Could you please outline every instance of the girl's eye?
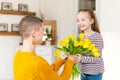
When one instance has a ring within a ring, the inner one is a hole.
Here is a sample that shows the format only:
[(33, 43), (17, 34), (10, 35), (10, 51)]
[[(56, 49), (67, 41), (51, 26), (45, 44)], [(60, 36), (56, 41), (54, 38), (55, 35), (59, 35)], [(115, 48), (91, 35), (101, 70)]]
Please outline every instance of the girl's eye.
[(86, 20), (81, 20), (84, 21)]

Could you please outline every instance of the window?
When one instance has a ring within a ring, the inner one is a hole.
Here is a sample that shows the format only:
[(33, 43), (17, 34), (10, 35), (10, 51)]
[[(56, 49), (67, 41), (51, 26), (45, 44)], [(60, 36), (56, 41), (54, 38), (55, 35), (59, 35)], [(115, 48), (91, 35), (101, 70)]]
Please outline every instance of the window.
[(79, 0), (79, 8), (77, 9), (79, 9), (92, 8), (94, 10), (96, 10), (96, 0)]

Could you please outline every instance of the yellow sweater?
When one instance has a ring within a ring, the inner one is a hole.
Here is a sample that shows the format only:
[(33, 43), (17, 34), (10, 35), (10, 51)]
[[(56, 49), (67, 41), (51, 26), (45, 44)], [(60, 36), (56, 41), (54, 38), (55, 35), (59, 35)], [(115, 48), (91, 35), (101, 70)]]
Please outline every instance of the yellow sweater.
[(41, 57), (36, 55), (35, 53), (29, 52), (24, 52), (19, 50), (14, 57), (14, 80), (69, 80), (72, 72), (72, 68), (74, 63), (69, 59), (67, 59), (65, 64), (63, 72), (59, 75), (57, 75), (57, 72), (60, 67), (64, 64), (64, 61), (60, 58), (57, 60), (50, 66), (46, 60)]

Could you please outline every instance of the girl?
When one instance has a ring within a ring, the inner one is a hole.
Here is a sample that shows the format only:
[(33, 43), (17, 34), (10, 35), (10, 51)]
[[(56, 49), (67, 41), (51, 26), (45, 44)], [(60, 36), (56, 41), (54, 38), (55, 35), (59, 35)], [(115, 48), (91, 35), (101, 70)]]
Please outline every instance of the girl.
[(81, 75), (81, 80), (102, 80), (102, 74), (104, 71), (104, 66), (102, 57), (103, 41), (102, 37), (100, 33), (99, 27), (97, 21), (97, 20), (93, 11), (94, 10), (88, 9), (82, 9), (78, 12), (77, 17), (77, 23), (79, 27), (80, 31), (81, 32), (85, 34), (84, 40), (85, 38), (89, 38), (91, 41), (92, 42), (93, 42), (99, 50), (100, 54), (100, 57), (96, 58), (98, 57), (87, 56), (89, 55), (85, 56), (84, 56), (77, 54), (78, 57), (76, 58), (78, 59), (77, 63), (81, 62), (79, 63), (81, 63), (80, 69), (83, 73), (85, 76), (86, 77), (82, 76)]
[[(21, 50), (20, 51), (19, 49), (15, 55), (14, 60), (14, 80), (69, 80), (70, 77), (72, 72), (72, 68), (74, 63), (74, 59), (77, 58), (74, 56), (69, 56), (67, 60), (66, 61), (67, 56), (65, 55), (60, 58), (54, 63), (50, 66), (47, 62), (46, 60), (41, 57), (36, 55), (35, 52), (36, 45), (42, 42), (43, 33), (43, 29), (42, 20), (36, 17), (28, 16), (25, 17), (20, 21), (19, 26), (19, 32), (21, 35), (23, 39), (23, 46)], [(64, 64), (64, 60), (66, 60), (64, 69), (61, 75), (57, 75), (57, 72), (60, 67)]]

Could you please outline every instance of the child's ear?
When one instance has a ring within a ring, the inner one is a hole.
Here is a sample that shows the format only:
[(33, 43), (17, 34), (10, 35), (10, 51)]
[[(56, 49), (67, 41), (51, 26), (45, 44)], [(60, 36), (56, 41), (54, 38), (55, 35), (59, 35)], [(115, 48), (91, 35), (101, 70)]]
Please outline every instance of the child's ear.
[(34, 28), (31, 33), (32, 37), (35, 37), (36, 31)]
[(91, 19), (91, 24), (95, 23), (94, 22), (94, 19)]

